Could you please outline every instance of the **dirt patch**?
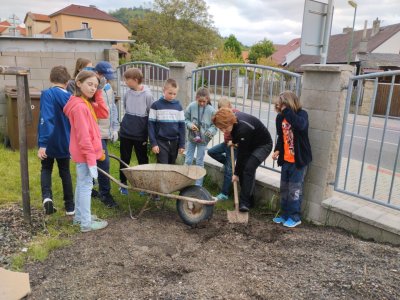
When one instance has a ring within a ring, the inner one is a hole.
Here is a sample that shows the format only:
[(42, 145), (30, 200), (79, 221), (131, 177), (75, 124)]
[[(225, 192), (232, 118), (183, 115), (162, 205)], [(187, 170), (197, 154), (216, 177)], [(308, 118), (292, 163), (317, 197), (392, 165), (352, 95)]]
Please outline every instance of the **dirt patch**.
[(185, 225), (179, 220), (175, 211), (152, 210), (145, 213), (139, 221), (126, 218), (112, 220), (105, 230), (74, 236), (72, 245), (52, 252), (45, 262), (26, 265), (26, 270), (30, 275), (32, 294), (28, 299), (270, 299), (276, 297), (282, 299), (400, 299), (400, 248), (361, 240), (336, 229), (304, 224), (293, 230), (271, 223), (270, 217), (252, 216), (248, 226), (227, 224), (224, 212), (217, 213), (210, 222), (193, 229)]
[(24, 222), (22, 208), (15, 204), (12, 205), (0, 207), (0, 266), (7, 268), (10, 266), (10, 261), (11, 255), (25, 250), (24, 248), (38, 232), (44, 232), (45, 228), (43, 220), (43, 213), (33, 208), (31, 210), (31, 227)]

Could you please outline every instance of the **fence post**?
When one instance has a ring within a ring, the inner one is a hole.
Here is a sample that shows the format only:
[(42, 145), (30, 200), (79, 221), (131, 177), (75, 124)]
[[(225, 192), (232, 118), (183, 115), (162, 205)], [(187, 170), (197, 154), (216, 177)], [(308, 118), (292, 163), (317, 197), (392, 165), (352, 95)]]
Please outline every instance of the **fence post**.
[(192, 72), (197, 66), (197, 64), (189, 62), (170, 62), (166, 65), (170, 68), (169, 77), (175, 79), (179, 85), (179, 89), (178, 93), (177, 98), (181, 103), (184, 109), (185, 109), (192, 99), (191, 98), (192, 80), (191, 75), (192, 77)]
[(303, 211), (306, 219), (319, 223), (324, 223), (325, 219), (321, 202), (332, 195), (338, 156), (339, 147), (348, 82), (354, 68), (348, 65), (302, 65), (303, 75), (301, 97), (301, 101), (309, 116), (309, 134), (313, 155), (313, 161), (309, 166), (305, 180), (304, 189)]

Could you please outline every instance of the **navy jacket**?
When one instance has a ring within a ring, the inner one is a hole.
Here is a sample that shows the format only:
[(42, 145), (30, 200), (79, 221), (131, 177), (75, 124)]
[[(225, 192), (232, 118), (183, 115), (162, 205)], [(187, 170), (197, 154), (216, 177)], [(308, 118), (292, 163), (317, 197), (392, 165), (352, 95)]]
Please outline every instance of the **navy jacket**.
[(289, 108), (285, 108), (282, 112), (277, 115), (276, 120), (276, 128), (278, 137), (275, 149), (274, 151), (279, 151), (278, 164), (280, 167), (284, 162), (284, 146), (283, 139), (282, 122), (284, 118), (290, 124), (293, 131), (294, 141), (295, 163), (296, 167), (299, 168), (306, 166), (312, 161), (312, 155), (311, 148), (308, 135), (308, 129), (309, 125), (308, 120), (308, 115), (306, 111), (301, 109), (296, 113)]

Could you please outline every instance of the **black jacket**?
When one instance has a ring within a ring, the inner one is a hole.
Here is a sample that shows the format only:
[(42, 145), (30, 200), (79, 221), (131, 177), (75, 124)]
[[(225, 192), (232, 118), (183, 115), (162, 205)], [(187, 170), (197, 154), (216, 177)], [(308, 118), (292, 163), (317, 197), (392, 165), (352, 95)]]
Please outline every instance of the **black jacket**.
[(311, 148), (308, 136), (308, 129), (309, 125), (308, 120), (308, 115), (306, 111), (301, 109), (296, 113), (289, 108), (285, 108), (282, 112), (277, 115), (276, 122), (276, 128), (278, 137), (274, 152), (275, 151), (279, 151), (278, 166), (282, 165), (284, 161), (284, 146), (283, 139), (282, 122), (284, 118), (290, 124), (293, 131), (294, 141), (295, 163), (296, 167), (299, 168), (306, 166), (312, 161), (312, 155)]
[(241, 112), (237, 112), (236, 115), (238, 123), (234, 124), (231, 133), (233, 143), (238, 145), (237, 160), (234, 175), (240, 175), (248, 158), (252, 155), (258, 158), (262, 163), (271, 152), (273, 144), (269, 131), (259, 119), (251, 115)]

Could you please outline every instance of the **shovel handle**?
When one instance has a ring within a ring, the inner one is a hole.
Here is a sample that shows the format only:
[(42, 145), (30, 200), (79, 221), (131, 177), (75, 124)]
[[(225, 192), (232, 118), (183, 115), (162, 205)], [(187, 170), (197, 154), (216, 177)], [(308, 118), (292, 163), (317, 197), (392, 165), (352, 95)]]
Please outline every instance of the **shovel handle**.
[[(234, 192), (234, 203), (235, 209), (237, 212), (239, 208), (238, 191), (237, 181), (236, 181), (233, 182)], [(231, 162), (232, 176), (233, 176), (235, 168), (234, 150), (234, 146), (233, 143), (230, 147), (231, 157)]]

